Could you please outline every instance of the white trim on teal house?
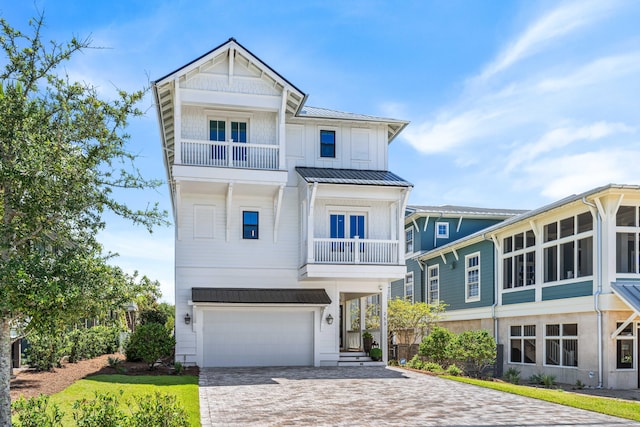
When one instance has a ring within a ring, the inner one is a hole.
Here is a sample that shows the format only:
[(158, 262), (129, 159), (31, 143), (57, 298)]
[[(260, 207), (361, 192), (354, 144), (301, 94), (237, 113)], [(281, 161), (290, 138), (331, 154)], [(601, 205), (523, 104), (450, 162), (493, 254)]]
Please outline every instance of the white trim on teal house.
[[(640, 313), (640, 186), (611, 184), (576, 195), (514, 217), (414, 257), (426, 272), (437, 265), (439, 269), (440, 300), (448, 306), (442, 323), (453, 330), (484, 328), (493, 331), (497, 341), (504, 346), (504, 368), (516, 367), (524, 378), (536, 373), (545, 372), (556, 376), (557, 381), (572, 384), (579, 380), (588, 386), (614, 388), (639, 388), (640, 380), (638, 372)], [(482, 284), (479, 301), (470, 301), (466, 296), (469, 257), (479, 250), (481, 254), (479, 276)], [(458, 261), (464, 262), (464, 268), (456, 268)]]

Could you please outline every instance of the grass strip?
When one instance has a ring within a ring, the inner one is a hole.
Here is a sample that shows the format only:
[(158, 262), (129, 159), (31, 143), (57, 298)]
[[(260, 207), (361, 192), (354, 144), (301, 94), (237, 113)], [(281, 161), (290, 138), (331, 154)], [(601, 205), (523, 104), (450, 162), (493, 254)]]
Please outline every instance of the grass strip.
[(133, 375), (97, 375), (85, 378), (76, 382), (64, 390), (51, 396), (50, 403), (57, 403), (65, 414), (65, 425), (72, 425), (72, 404), (77, 400), (84, 398), (90, 399), (94, 398), (94, 392), (103, 393), (109, 392), (117, 394), (123, 389), (121, 407), (127, 408), (125, 402), (131, 400), (134, 395), (152, 394), (157, 391), (164, 393), (175, 395), (187, 412), (191, 426), (200, 427), (200, 416), (198, 386), (198, 378), (194, 376), (167, 376), (161, 375), (155, 376)]
[(640, 402), (636, 402), (606, 397), (585, 395), (569, 392), (559, 389), (548, 389), (525, 386), (502, 382), (480, 380), (466, 377), (442, 376), (447, 379), (510, 393), (533, 398), (576, 408), (583, 409), (599, 413), (632, 420), (640, 421)]

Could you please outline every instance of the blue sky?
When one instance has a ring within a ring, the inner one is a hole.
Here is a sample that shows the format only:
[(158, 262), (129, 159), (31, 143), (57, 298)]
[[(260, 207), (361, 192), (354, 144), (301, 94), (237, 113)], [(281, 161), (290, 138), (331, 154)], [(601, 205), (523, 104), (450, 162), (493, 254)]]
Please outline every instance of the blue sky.
[[(73, 36), (90, 37), (99, 49), (85, 51), (65, 67), (70, 77), (97, 85), (105, 97), (113, 94), (116, 87), (135, 91), (233, 37), (310, 96), (306, 105), (411, 120), (411, 124), (390, 146), (389, 169), (415, 184), (410, 204), (450, 204), (505, 208), (536, 208), (572, 194), (610, 183), (640, 184), (640, 3), (632, 0), (528, 1), (475, 1), (471, 0), (361, 1), (145, 1), (82, 2), (67, 0), (9, 1), (0, 6), (0, 15), (17, 28), (25, 30), (29, 18), (44, 10), (47, 38), (62, 41)], [(121, 255), (114, 261), (128, 271), (137, 270), (162, 283), (163, 299), (173, 303), (173, 228), (158, 229), (152, 234), (110, 216), (101, 239), (107, 249)], [(147, 115), (130, 123), (130, 150), (140, 155), (138, 165), (146, 177), (165, 178), (156, 115), (149, 95), (142, 105)], [(154, 191), (120, 194), (121, 198), (138, 207), (157, 200), (166, 210), (171, 210), (167, 187)]]

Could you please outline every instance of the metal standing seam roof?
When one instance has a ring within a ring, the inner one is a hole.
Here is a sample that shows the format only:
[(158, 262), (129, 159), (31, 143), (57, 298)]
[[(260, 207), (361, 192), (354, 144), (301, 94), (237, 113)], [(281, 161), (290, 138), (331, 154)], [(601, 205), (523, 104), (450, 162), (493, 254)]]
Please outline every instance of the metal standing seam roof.
[(619, 282), (615, 282), (611, 285), (614, 292), (631, 308), (636, 312), (640, 314), (640, 282), (629, 282), (621, 281)]
[(475, 207), (450, 205), (434, 206), (427, 206), (409, 205), (406, 210), (412, 213), (438, 213), (460, 215), (488, 215), (509, 217), (522, 214), (528, 212), (528, 210), (510, 209), (483, 208)]
[(331, 300), (324, 289), (266, 289), (244, 288), (192, 288), (192, 301), (195, 303), (199, 302), (214, 303), (239, 304), (287, 304), (298, 305), (302, 304), (315, 305), (327, 305), (331, 304)]
[(389, 171), (346, 169), (316, 168), (308, 167), (296, 167), (296, 171), (306, 182), (313, 183), (347, 184), (360, 185), (394, 186), (407, 187), (412, 187), (414, 185)]
[(417, 254), (411, 258), (421, 258), (428, 255), (429, 256), (438, 254), (460, 244), (496, 231), (522, 221), (527, 220), (541, 214), (571, 203), (576, 202), (604, 191), (613, 189), (626, 190), (624, 189), (640, 190), (640, 185), (631, 185), (610, 184), (592, 189), (579, 194), (572, 195), (552, 203), (533, 210), (527, 211), (521, 214), (513, 216), (499, 223), (481, 230), (437, 248)]
[(339, 119), (355, 120), (402, 124), (409, 123), (406, 121), (395, 119), (361, 114), (334, 110), (323, 108), (307, 106), (304, 106), (300, 111), (297, 116), (302, 117), (320, 118)]

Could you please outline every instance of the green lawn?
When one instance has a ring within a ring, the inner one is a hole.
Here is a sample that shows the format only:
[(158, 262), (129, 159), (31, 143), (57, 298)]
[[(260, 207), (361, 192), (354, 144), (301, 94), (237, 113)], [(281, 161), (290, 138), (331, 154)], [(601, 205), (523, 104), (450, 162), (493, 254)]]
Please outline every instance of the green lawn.
[(128, 400), (134, 395), (152, 394), (157, 391), (175, 395), (187, 412), (192, 426), (200, 427), (200, 420), (198, 386), (198, 378), (194, 376), (138, 376), (116, 375), (96, 375), (78, 381), (64, 390), (51, 396), (50, 403), (57, 403), (65, 414), (66, 424), (72, 424), (72, 403), (83, 398), (94, 398), (94, 392), (104, 393), (108, 392), (119, 394), (119, 390), (123, 390), (123, 400)]
[(562, 390), (530, 387), (501, 382), (487, 381), (464, 377), (442, 376), (448, 379), (515, 394), (534, 398), (564, 405), (637, 421), (640, 421), (640, 402), (636, 402), (595, 396), (583, 395), (576, 393), (566, 392)]

